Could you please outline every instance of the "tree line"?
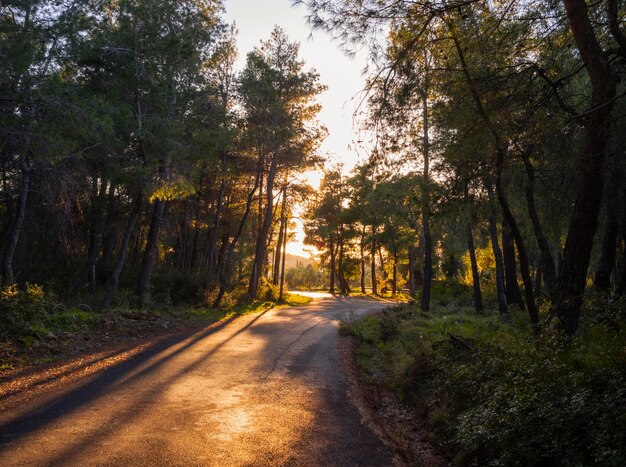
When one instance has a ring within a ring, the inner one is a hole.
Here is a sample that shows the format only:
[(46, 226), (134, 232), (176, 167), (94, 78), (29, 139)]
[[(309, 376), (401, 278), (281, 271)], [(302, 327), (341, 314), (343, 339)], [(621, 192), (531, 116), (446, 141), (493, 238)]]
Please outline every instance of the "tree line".
[(279, 27), (247, 55), (242, 72), (237, 70), (236, 29), (224, 23), (222, 2), (218, 0), (86, 0), (25, 0), (0, 4), (0, 235), (3, 285), (39, 283), (63, 298), (88, 297), (102, 309), (110, 308), (121, 297), (134, 295), (143, 304), (161, 300), (192, 301), (201, 298), (216, 307), (233, 291), (251, 301), (283, 282), (285, 250), (293, 206), (309, 188), (298, 180), (302, 172), (321, 164), (317, 151), (326, 131), (315, 119), (320, 107), (315, 98), (325, 89), (314, 70), (307, 70), (297, 47)]
[[(393, 287), (399, 257), (407, 266), (411, 294), (420, 289), (421, 308), (428, 311), (435, 259), (439, 270), (454, 263), (454, 256), (468, 255), (476, 310), (482, 310), (481, 280), (476, 259), (476, 249), (490, 243), (495, 264), (495, 293), (501, 314), (513, 303), (524, 307), (537, 333), (544, 325), (569, 335), (577, 331), (585, 291), (590, 282), (605, 296), (622, 297), (626, 283), (626, 181), (624, 177), (624, 68), (626, 56), (623, 6), (613, 0), (588, 4), (582, 0), (485, 2), (480, 0), (420, 2), (388, 0), (329, 1), (304, 0), (312, 26), (328, 31), (350, 52), (367, 45), (371, 54), (367, 85), (369, 109), (363, 123), (377, 138), (370, 160), (346, 178), (337, 171), (328, 171), (319, 198), (310, 206), (309, 241), (323, 247), (331, 271), (331, 291), (335, 276), (342, 291), (347, 290), (346, 264), (356, 261), (363, 290), (366, 262), (370, 262), (372, 290), (377, 291), (376, 265), (392, 262)], [(547, 303), (546, 315), (540, 315), (540, 303)]]

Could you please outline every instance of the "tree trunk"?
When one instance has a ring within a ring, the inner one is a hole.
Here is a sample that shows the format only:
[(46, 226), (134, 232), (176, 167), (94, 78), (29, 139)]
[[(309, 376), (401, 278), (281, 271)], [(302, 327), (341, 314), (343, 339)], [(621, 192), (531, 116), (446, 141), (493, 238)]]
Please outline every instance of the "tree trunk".
[(497, 150), (496, 173), (496, 191), (498, 200), (501, 206), (517, 248), (520, 265), (520, 270), (524, 287), (524, 291), (526, 300), (526, 306), (530, 320), (534, 328), (536, 334), (539, 332), (539, 316), (534, 297), (533, 287), (529, 264), (528, 257), (523, 238), (505, 194), (502, 179), (502, 170), (504, 163), (504, 151), (501, 149)]
[(142, 193), (139, 193), (126, 225), (116, 263), (110, 277), (108, 286), (102, 304), (102, 309), (109, 309), (117, 291), (119, 283), (119, 279), (125, 263), (128, 247), (137, 219), (141, 210), (141, 206), (143, 201)]
[(418, 248), (414, 245), (410, 245), (408, 249), (409, 271), (409, 293), (411, 297), (415, 297), (417, 293), (418, 283), (416, 275), (417, 271)]
[(379, 258), (379, 268), (381, 271), (382, 279), (386, 281), (388, 277), (388, 274), (385, 268), (385, 264), (384, 259), (382, 253), (382, 247), (381, 245), (377, 245), (377, 250)]
[(517, 267), (515, 253), (515, 248), (512, 236), (506, 219), (504, 219), (502, 225), (502, 241), (503, 259), (505, 275), (505, 289), (507, 304), (516, 304), (522, 308), (524, 306), (517, 278)]
[(242, 234), (252, 207), (253, 198), (260, 183), (260, 174), (257, 174), (253, 188), (248, 194), (246, 201), (246, 207), (239, 224), (238, 229), (230, 243), (223, 266), (219, 270), (219, 275), (220, 287), (217, 295), (212, 305), (213, 308), (217, 308), (220, 305), (225, 293), (230, 285), (230, 281), (232, 273), (234, 250)]
[[(338, 276), (340, 288), (340, 295), (344, 295), (347, 293), (345, 285), (344, 272), (344, 242), (340, 240), (339, 245), (338, 270)], [(341, 232), (339, 238), (343, 239), (343, 226), (340, 229)]]
[(115, 184), (112, 180), (109, 184), (107, 199), (107, 210), (104, 223), (105, 230), (104, 228), (102, 243), (101, 264), (101, 269), (108, 272), (112, 261), (113, 250), (114, 250), (116, 244), (117, 236), (116, 228), (114, 224), (116, 216), (115, 210), (116, 202), (115, 192), (116, 188)]
[(164, 216), (165, 208), (167, 201), (158, 199), (153, 202), (153, 210), (145, 248), (140, 269), (137, 293), (143, 302), (147, 301), (150, 295), (150, 290), (151, 276), (157, 263), (158, 247), (158, 242), (161, 228)]
[(89, 291), (94, 294), (96, 290), (96, 265), (98, 254), (99, 239), (102, 228), (102, 206), (106, 195), (107, 183), (102, 177), (101, 181), (100, 190), (97, 190), (97, 178), (94, 174), (94, 185), (91, 210), (91, 221), (86, 271), (87, 271), (87, 280)]
[(608, 293), (611, 288), (611, 276), (615, 266), (616, 261), (617, 241), (619, 233), (621, 206), (625, 201), (621, 195), (620, 190), (623, 181), (622, 166), (623, 147), (619, 148), (620, 144), (616, 144), (609, 152), (605, 171), (606, 181), (606, 192), (604, 196), (604, 201), (606, 216), (606, 221), (601, 251), (601, 256), (598, 265), (594, 280), (595, 288), (602, 293)]
[(361, 293), (364, 294), (366, 293), (365, 282), (365, 252), (364, 254), (365, 246), (365, 232), (363, 228), (360, 244), (360, 285)]
[(281, 254), (283, 247), (283, 241), (286, 240), (284, 235), (286, 230), (285, 226), (286, 220), (286, 185), (282, 191), (282, 202), (280, 223), (279, 230), (279, 234), (275, 251), (277, 252), (274, 259), (273, 274), (273, 284), (278, 285), (280, 277), (281, 263), (282, 256)]
[[(280, 285), (279, 300), (282, 301), (284, 300), (284, 290), (285, 272), (286, 252), (286, 248), (288, 236), (288, 219), (286, 219), (286, 214), (283, 214), (285, 217), (283, 224), (284, 231), (283, 236), (284, 240), (282, 250), (282, 258), (281, 270), (280, 279)], [(286, 207), (283, 202), (283, 211)], [(284, 196), (286, 197), (286, 190), (285, 188)]]
[(392, 294), (394, 297), (397, 293), (397, 255), (398, 254), (394, 253), (393, 260), (393, 266), (392, 287)]
[(542, 289), (541, 291), (542, 286), (543, 272), (543, 267), (541, 261), (541, 259), (539, 259), (535, 275), (535, 285), (534, 290), (536, 299), (539, 299), (541, 297)]
[[(372, 238), (371, 249), (371, 273), (372, 295), (378, 295), (377, 285), (376, 270), (376, 242), (374, 238)], [(373, 226), (373, 234), (376, 234), (376, 230)]]
[(335, 253), (335, 248), (334, 243), (335, 242), (331, 241), (329, 246), (330, 254), (330, 277), (329, 294), (335, 294), (335, 279), (336, 269), (335, 260), (336, 262)]
[(466, 62), (463, 49), (451, 26), (450, 30), (465, 77), (479, 114), (492, 135), (496, 152), (495, 173), (496, 194), (504, 215), (507, 221), (517, 248), (526, 299), (526, 304), (530, 320), (537, 334), (538, 330), (539, 317), (534, 298), (532, 280), (530, 276), (528, 258), (523, 238), (505, 194), (502, 178), (502, 173), (507, 153), (506, 146), (493, 122), (485, 109)]
[(277, 156), (273, 155), (268, 174), (266, 191), (267, 195), (267, 204), (261, 229), (256, 243), (255, 256), (252, 267), (247, 297), (248, 301), (251, 302), (257, 298), (259, 283), (261, 277), (263, 264), (267, 250), (267, 239), (273, 218), (273, 189), (277, 166)]
[(22, 162), (22, 180), (19, 201), (17, 207), (17, 211), (10, 232), (8, 243), (4, 253), (3, 266), (3, 281), (5, 285), (9, 285), (14, 282), (13, 261), (16, 249), (20, 236), (25, 218), (27, 202), (30, 189), (30, 185), (31, 169), (26, 162)]
[(473, 233), (472, 225), (468, 223), (468, 233), (467, 242), (470, 259), (473, 287), (473, 293), (475, 310), (480, 313), (484, 310), (480, 285), (480, 277), (477, 263)]
[(609, 133), (609, 123), (616, 93), (616, 78), (599, 43), (589, 17), (585, 0), (564, 0), (569, 26), (590, 78), (592, 89), (592, 100), (590, 113), (586, 121), (587, 136), (585, 150), (581, 157), (578, 172), (581, 178), (570, 224), (564, 251), (564, 259), (548, 320), (551, 328), (571, 336), (577, 331), (587, 276), (587, 272), (601, 204), (603, 186), (603, 166)]
[(541, 256), (540, 256), (543, 274), (549, 296), (552, 297), (556, 287), (557, 279), (557, 275), (555, 263), (550, 247), (549, 243), (545, 235), (537, 213), (534, 194), (535, 176), (534, 168), (530, 159), (530, 150), (522, 152), (522, 156), (526, 171), (527, 177), (527, 182), (525, 190), (528, 210), (531, 221)]
[(429, 141), (429, 123), (428, 90), (428, 73), (426, 73), (425, 86), (426, 88), (422, 96), (423, 106), (423, 156), (424, 160), (423, 171), (423, 194), (422, 215), (423, 227), (424, 249), (423, 282), (422, 288), (421, 311), (428, 311), (430, 306), (431, 285), (432, 277), (432, 243), (429, 220), (430, 216), (429, 187), (430, 182), (429, 175), (429, 152), (430, 148)]
[(489, 229), (493, 251), (495, 259), (496, 271), (496, 290), (500, 315), (508, 313), (508, 308), (506, 298), (505, 279), (503, 259), (503, 255), (499, 245), (498, 240), (496, 217), (496, 211), (493, 198), (493, 189), (490, 183), (488, 186), (488, 193), (490, 208), (489, 225)]
[(225, 190), (226, 190), (226, 182), (225, 178), (222, 178), (218, 195), (216, 209), (213, 222), (213, 226), (210, 234), (207, 248), (208, 252), (206, 264), (206, 274), (204, 287), (207, 291), (213, 282), (217, 271), (217, 261), (216, 254), (217, 240), (221, 224)]

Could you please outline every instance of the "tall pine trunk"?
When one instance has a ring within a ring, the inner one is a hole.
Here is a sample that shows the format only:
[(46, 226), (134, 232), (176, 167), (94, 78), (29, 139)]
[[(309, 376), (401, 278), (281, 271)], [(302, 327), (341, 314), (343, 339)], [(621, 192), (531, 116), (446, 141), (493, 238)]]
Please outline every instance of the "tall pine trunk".
[(153, 204), (153, 208), (151, 218), (146, 244), (142, 258), (137, 290), (137, 294), (141, 299), (143, 303), (149, 299), (150, 293), (151, 276), (156, 266), (158, 253), (158, 242), (162, 225), (164, 218), (165, 209), (167, 201), (162, 199), (156, 199)]
[[(376, 270), (376, 242), (374, 238), (372, 238), (371, 243), (371, 266), (370, 264), (371, 271), (371, 275), (372, 295), (378, 295), (377, 285)], [(376, 229), (373, 226), (373, 237), (376, 233)]]
[(591, 109), (586, 121), (587, 134), (585, 148), (579, 163), (580, 180), (564, 251), (563, 267), (560, 273), (549, 318), (550, 326), (556, 330), (572, 336), (577, 330), (587, 277), (587, 272), (601, 204), (603, 185), (603, 165), (609, 134), (609, 124), (616, 93), (616, 79), (605, 54), (598, 41), (589, 16), (585, 0), (564, 0), (569, 26), (591, 82), (592, 92)]
[[(288, 220), (285, 213), (285, 221), (283, 224), (283, 230), (284, 228), (283, 237), (284, 239), (282, 249), (282, 255), (281, 253), (282, 260), (280, 265), (281, 271), (280, 277), (280, 281), (279, 300), (282, 301), (284, 300), (284, 293), (285, 273), (286, 251), (287, 242), (288, 234)], [(284, 194), (286, 197), (286, 188)], [(283, 206), (284, 210), (286, 206)]]
[(130, 214), (124, 231), (120, 248), (114, 268), (111, 274), (105, 295), (102, 304), (102, 309), (109, 309), (117, 291), (119, 283), (119, 278), (123, 269), (126, 259), (129, 243), (138, 218), (140, 213), (143, 200), (143, 195), (139, 193), (136, 199), (135, 204)]
[(506, 297), (505, 278), (503, 256), (502, 251), (498, 242), (498, 238), (496, 216), (496, 209), (494, 205), (493, 194), (493, 188), (491, 184), (489, 184), (487, 189), (490, 207), (489, 224), (489, 230), (493, 253), (494, 253), (496, 270), (496, 290), (500, 315), (506, 314), (508, 310)]
[(104, 200), (107, 190), (107, 183), (102, 176), (100, 183), (100, 190), (97, 189), (97, 178), (94, 174), (94, 187), (92, 195), (92, 199), (89, 242), (86, 268), (87, 274), (87, 280), (89, 291), (93, 294), (96, 290), (96, 265), (98, 254), (100, 237), (102, 228), (103, 208)]
[(335, 246), (332, 240), (329, 245), (330, 255), (330, 275), (329, 294), (335, 294), (335, 287), (336, 265), (336, 259)]
[(522, 152), (522, 157), (526, 171), (527, 177), (527, 183), (525, 189), (528, 210), (534, 232), (540, 252), (540, 257), (543, 274), (549, 296), (552, 297), (556, 288), (557, 279), (557, 275), (555, 263), (550, 247), (549, 243), (545, 235), (536, 209), (534, 192), (535, 180), (535, 173), (534, 168), (530, 159), (530, 150)]
[(605, 214), (605, 226), (601, 250), (601, 255), (594, 279), (594, 285), (599, 292), (604, 293), (609, 293), (611, 286), (611, 277), (616, 263), (617, 241), (619, 233), (621, 206), (625, 201), (620, 193), (622, 184), (624, 180), (622, 170), (623, 145), (615, 144), (608, 153), (607, 164), (605, 171), (606, 181), (606, 191), (604, 196)]
[(274, 259), (273, 272), (273, 285), (279, 285), (280, 276), (283, 242), (287, 243), (286, 242), (285, 234), (286, 228), (285, 229), (286, 217), (286, 204), (287, 200), (286, 191), (286, 185), (282, 190), (282, 201), (280, 222), (279, 229), (279, 234), (275, 250), (276, 252)]
[(421, 306), (421, 311), (428, 311), (430, 307), (430, 302), (432, 275), (432, 241), (430, 227), (430, 212), (429, 187), (430, 183), (429, 172), (429, 155), (430, 153), (429, 130), (428, 81), (428, 73), (426, 70), (425, 89), (422, 96), (423, 106), (423, 156), (424, 160), (423, 171), (423, 196), (422, 211), (424, 250), (423, 280)]
[(361, 233), (360, 248), (360, 285), (361, 293), (364, 294), (366, 293), (365, 282), (365, 229), (364, 226)]
[(15, 216), (10, 232), (9, 239), (4, 253), (3, 264), (3, 280), (5, 284), (11, 284), (14, 282), (13, 261), (18, 242), (21, 234), (26, 212), (26, 208), (30, 189), (31, 169), (24, 160), (22, 163), (22, 178), (19, 199)]
[(216, 276), (217, 270), (217, 240), (221, 226), (222, 216), (226, 186), (226, 182), (225, 178), (222, 178), (218, 195), (216, 208), (213, 221), (213, 225), (210, 234), (207, 248), (208, 252), (206, 264), (206, 274), (204, 287), (208, 290), (211, 286)]

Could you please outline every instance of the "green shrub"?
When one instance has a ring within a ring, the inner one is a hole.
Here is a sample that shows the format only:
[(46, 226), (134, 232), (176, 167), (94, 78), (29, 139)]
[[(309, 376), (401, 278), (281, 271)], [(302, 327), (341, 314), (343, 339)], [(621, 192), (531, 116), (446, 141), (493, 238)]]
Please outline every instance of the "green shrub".
[(51, 295), (45, 293), (42, 287), (37, 285), (27, 283), (21, 290), (16, 284), (9, 285), (0, 289), (0, 334), (21, 336), (29, 333), (32, 326), (41, 323), (47, 315), (55, 306), (53, 298)]
[[(626, 461), (626, 375), (624, 371), (623, 359), (615, 349), (600, 349), (585, 342), (578, 341), (563, 349), (545, 342), (525, 343), (518, 341), (514, 347), (498, 342), (480, 345), (463, 357), (449, 355), (441, 360), (439, 383), (438, 394), (446, 403), (451, 416), (449, 431), (463, 459), (488, 460), (499, 465), (624, 465)], [(601, 352), (600, 365), (588, 365), (589, 352), (598, 356), (597, 351)]]
[(257, 296), (259, 300), (275, 302), (279, 300), (280, 291), (279, 287), (273, 284), (265, 278), (261, 278), (260, 282)]

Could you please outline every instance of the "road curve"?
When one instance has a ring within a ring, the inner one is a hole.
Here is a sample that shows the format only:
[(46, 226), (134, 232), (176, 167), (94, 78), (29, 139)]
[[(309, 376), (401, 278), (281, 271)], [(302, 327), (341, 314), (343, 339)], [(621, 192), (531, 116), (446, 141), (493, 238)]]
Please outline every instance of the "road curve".
[(274, 309), (260, 314), (244, 316), (187, 336), (168, 338), (151, 348), (96, 375), (50, 394), (40, 394), (29, 402), (0, 414), (0, 465), (213, 465), (217, 466), (270, 465), (391, 465), (391, 454), (369, 430), (361, 425), (359, 413), (347, 398), (347, 384), (338, 367), (337, 322), (353, 314), (359, 316), (380, 310), (389, 304), (362, 298), (347, 298), (318, 294), (311, 304), (295, 308)]

